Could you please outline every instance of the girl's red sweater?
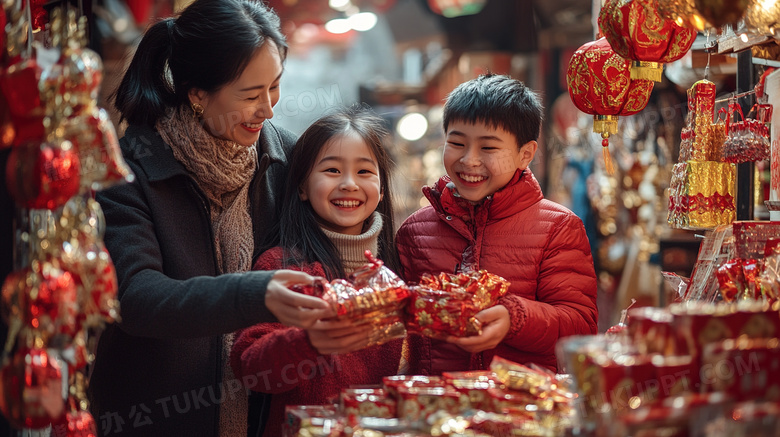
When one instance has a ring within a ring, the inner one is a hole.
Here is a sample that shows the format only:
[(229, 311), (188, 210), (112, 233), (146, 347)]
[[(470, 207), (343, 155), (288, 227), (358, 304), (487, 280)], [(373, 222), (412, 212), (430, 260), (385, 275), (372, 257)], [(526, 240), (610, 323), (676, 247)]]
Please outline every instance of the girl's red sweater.
[[(394, 340), (385, 344), (342, 355), (322, 355), (312, 346), (305, 331), (298, 328), (287, 327), (277, 323), (262, 323), (238, 332), (230, 354), (230, 362), (235, 374), (250, 390), (271, 394), (271, 407), (263, 436), (274, 437), (282, 435), (281, 428), (285, 419), (284, 414), (286, 405), (314, 405), (338, 402), (338, 396), (342, 388), (381, 384), (382, 377), (397, 374), (401, 352), (402, 340)], [(254, 266), (254, 270), (273, 270), (283, 268), (283, 249), (277, 247), (262, 254)], [(284, 266), (284, 268), (302, 271), (314, 276), (326, 276), (320, 262), (298, 267)]]

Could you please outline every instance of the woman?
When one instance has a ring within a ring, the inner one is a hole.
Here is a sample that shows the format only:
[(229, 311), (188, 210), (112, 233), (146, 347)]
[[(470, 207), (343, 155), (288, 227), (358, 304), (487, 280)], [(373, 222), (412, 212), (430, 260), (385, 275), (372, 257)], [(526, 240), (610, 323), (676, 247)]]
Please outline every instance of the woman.
[(277, 220), (277, 200), (287, 169), (287, 155), (296, 138), (268, 122), (279, 97), (279, 83), (287, 47), (276, 15), (260, 3), (249, 0), (196, 0), (175, 19), (163, 20), (148, 28), (116, 93), (115, 106), (129, 125), (121, 144), (124, 156), (137, 177), (135, 182), (103, 191), (98, 197), (106, 217), (105, 241), (117, 270), (122, 321), (107, 328), (100, 339), (90, 383), (91, 408), (102, 435), (177, 436), (246, 436), (246, 392), (230, 370), (227, 359), (233, 331), (262, 322), (278, 322), (304, 328), (331, 314), (324, 301), (292, 292), (286, 286), (312, 282), (310, 275), (285, 270), (248, 272), (271, 223)]

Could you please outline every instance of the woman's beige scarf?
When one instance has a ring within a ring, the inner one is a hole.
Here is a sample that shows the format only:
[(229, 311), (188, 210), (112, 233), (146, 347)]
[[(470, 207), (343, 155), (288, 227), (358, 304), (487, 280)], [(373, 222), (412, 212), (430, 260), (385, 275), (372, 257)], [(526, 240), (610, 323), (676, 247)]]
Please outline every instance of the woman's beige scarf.
[(249, 186), (257, 167), (257, 147), (244, 147), (233, 142), (217, 138), (208, 133), (190, 109), (182, 106), (158, 122), (156, 127), (162, 138), (172, 149), (175, 158), (185, 166), (209, 201), (214, 241), (221, 273), (240, 272), (250, 270), (254, 245), (248, 195)]
[[(217, 138), (207, 132), (200, 121), (193, 116), (192, 110), (185, 106), (181, 106), (159, 121), (156, 127), (165, 143), (171, 147), (174, 156), (188, 171), (209, 200), (211, 221), (218, 264), (222, 273), (244, 272), (250, 270), (254, 248), (253, 227), (249, 210), (249, 187), (257, 167), (258, 156), (256, 147), (245, 147), (230, 141)], [(223, 336), (222, 360), (223, 364), (222, 401), (220, 405), (220, 436), (246, 435), (248, 402), (244, 393), (226, 393), (236, 379), (229, 364), (229, 354), (235, 335), (231, 333)]]

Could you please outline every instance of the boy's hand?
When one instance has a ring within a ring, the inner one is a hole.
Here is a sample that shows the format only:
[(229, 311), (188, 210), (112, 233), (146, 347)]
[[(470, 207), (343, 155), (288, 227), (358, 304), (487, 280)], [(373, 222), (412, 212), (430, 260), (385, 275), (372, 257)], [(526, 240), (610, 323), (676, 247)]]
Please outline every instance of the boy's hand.
[(305, 329), (313, 325), (320, 319), (331, 317), (335, 315), (331, 307), (321, 298), (309, 296), (289, 290), (289, 286), (301, 284), (305, 285), (313, 283), (313, 277), (302, 272), (287, 270), (277, 270), (267, 286), (265, 296), (265, 305), (277, 318), (284, 325), (300, 327)]
[(311, 327), (305, 330), (313, 347), (320, 353), (324, 355), (331, 354), (342, 354), (361, 349), (367, 346), (369, 341), (368, 334), (371, 331), (364, 326), (354, 326), (350, 320), (342, 320), (338, 321), (318, 321)]
[(476, 353), (495, 348), (502, 341), (509, 331), (510, 325), (510, 318), (509, 313), (505, 306), (501, 305), (497, 305), (479, 312), (475, 317), (482, 322), (482, 334), (478, 336), (465, 337), (461, 338), (453, 337), (448, 337), (446, 341), (457, 345), (466, 351), (472, 353)]

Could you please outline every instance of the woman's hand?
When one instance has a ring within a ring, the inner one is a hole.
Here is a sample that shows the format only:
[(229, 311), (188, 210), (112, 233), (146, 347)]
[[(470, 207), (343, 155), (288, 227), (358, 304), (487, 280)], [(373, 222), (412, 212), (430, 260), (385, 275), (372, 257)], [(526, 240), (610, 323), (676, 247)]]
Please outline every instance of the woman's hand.
[(461, 338), (453, 337), (448, 337), (446, 341), (457, 345), (468, 352), (472, 353), (476, 353), (495, 348), (504, 339), (508, 332), (510, 327), (510, 318), (509, 313), (505, 306), (501, 305), (497, 305), (477, 313), (475, 317), (482, 323), (482, 334), (478, 336), (465, 337)]
[(343, 354), (358, 350), (367, 346), (369, 341), (370, 326), (356, 326), (349, 320), (340, 320), (338, 321), (319, 321), (306, 330), (310, 341), (313, 347), (320, 353), (325, 355), (332, 354)]
[(277, 318), (281, 324), (307, 329), (321, 319), (335, 316), (333, 309), (321, 298), (306, 295), (289, 290), (288, 286), (299, 284), (304, 285), (313, 284), (313, 277), (305, 273), (291, 270), (277, 270), (268, 284), (265, 295), (265, 305)]

